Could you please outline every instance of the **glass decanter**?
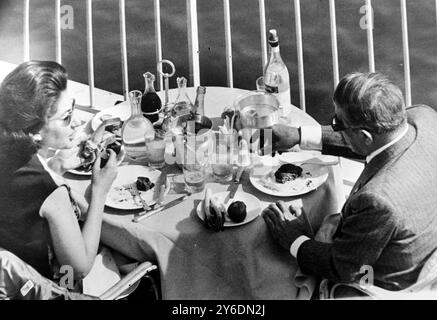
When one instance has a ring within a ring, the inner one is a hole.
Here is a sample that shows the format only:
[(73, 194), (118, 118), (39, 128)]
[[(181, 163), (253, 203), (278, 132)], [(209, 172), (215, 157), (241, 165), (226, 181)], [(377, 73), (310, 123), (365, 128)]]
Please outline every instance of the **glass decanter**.
[(190, 113), (193, 107), (193, 105), (186, 91), (187, 83), (187, 79), (184, 77), (178, 77), (177, 80), (178, 90), (178, 94), (173, 107), (172, 110), (172, 116), (175, 117), (186, 114)]
[(128, 157), (133, 161), (140, 162), (145, 164), (147, 161), (147, 152), (146, 141), (155, 139), (155, 131), (151, 122), (142, 115), (141, 108), (142, 93), (138, 90), (129, 91), (129, 99), (131, 107), (131, 115), (124, 123), (122, 129), (122, 140)]
[(157, 122), (159, 119), (159, 111), (161, 110), (162, 104), (161, 100), (155, 90), (154, 85), (155, 77), (151, 72), (147, 72), (143, 74), (145, 81), (145, 89), (142, 97), (141, 104), (141, 110), (143, 113), (143, 115), (153, 123)]

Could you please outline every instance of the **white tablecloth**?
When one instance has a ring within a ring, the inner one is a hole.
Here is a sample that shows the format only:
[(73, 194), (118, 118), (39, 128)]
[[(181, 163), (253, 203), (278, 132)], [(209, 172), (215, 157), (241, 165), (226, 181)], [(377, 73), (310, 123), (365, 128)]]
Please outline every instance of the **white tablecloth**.
[[(205, 228), (194, 211), (204, 193), (198, 193), (181, 203), (169, 209), (137, 223), (132, 222), (133, 212), (105, 208), (101, 242), (139, 261), (151, 260), (157, 263), (160, 271), (162, 294), (164, 299), (296, 299), (298, 291), (294, 284), (294, 276), (297, 269), (297, 262), (289, 253), (274, 243), (261, 216), (242, 226), (227, 229), (217, 233)], [(329, 167), (329, 176), (326, 183), (314, 191), (300, 197), (280, 198), (288, 203), (300, 199), (314, 227), (317, 228), (325, 215), (340, 211), (344, 199), (339, 166)], [(225, 106), (230, 105), (237, 95), (245, 92), (238, 89), (208, 87), (205, 102), (206, 114), (212, 117), (218, 117)], [(279, 199), (260, 192), (250, 184), (247, 171), (244, 173), (239, 190), (252, 194), (259, 198), (263, 207)], [(292, 106), (289, 123), (309, 125), (316, 123), (310, 116)], [(89, 184), (89, 178), (67, 175), (71, 186), (83, 193)], [(175, 167), (169, 167), (171, 181), (178, 191), (183, 180), (180, 171)], [(215, 192), (228, 190), (229, 185), (211, 182), (207, 185)], [(172, 191), (166, 200), (170, 201), (180, 195)], [(194, 96), (194, 88), (190, 88), (188, 92), (190, 96)]]

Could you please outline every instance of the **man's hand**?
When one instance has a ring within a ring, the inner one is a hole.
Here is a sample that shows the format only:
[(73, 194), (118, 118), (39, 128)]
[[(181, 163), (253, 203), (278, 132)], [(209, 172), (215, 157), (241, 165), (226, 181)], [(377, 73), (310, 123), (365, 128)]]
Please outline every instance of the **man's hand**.
[(273, 151), (286, 151), (299, 144), (301, 138), (299, 129), (296, 127), (292, 127), (287, 125), (281, 124), (275, 124), (272, 128)]
[(306, 223), (299, 218), (302, 209), (290, 206), (290, 210), (291, 216), (287, 215), (284, 201), (280, 201), (275, 203), (270, 204), (267, 208), (263, 210), (262, 215), (274, 240), (285, 249), (289, 250), (291, 245), (299, 236), (304, 235), (311, 236), (311, 232)]

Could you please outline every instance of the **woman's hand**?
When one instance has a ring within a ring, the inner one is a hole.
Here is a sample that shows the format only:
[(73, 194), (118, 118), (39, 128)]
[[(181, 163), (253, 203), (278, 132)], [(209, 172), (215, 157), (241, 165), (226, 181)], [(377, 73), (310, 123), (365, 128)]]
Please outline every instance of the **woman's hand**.
[(118, 168), (116, 158), (116, 153), (111, 149), (106, 149), (110, 154), (109, 158), (105, 166), (101, 169), (101, 158), (100, 153), (98, 156), (93, 166), (92, 175), (92, 187), (93, 195), (96, 191), (100, 196), (106, 196), (113, 182), (117, 176), (118, 172)]

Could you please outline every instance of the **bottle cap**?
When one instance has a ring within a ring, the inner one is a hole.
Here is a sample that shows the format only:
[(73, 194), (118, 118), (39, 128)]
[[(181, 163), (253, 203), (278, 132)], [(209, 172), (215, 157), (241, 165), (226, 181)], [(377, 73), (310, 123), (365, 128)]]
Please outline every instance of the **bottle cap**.
[(206, 92), (206, 87), (202, 86), (198, 86), (197, 88), (197, 92), (203, 94), (207, 93)]
[(268, 40), (270, 44), (274, 43), (278, 43), (279, 41), (278, 35), (277, 34), (277, 30), (275, 29), (270, 29), (269, 31), (269, 35)]
[(143, 75), (144, 78), (150, 79), (154, 81), (155, 80), (155, 76), (150, 72), (145, 72)]

